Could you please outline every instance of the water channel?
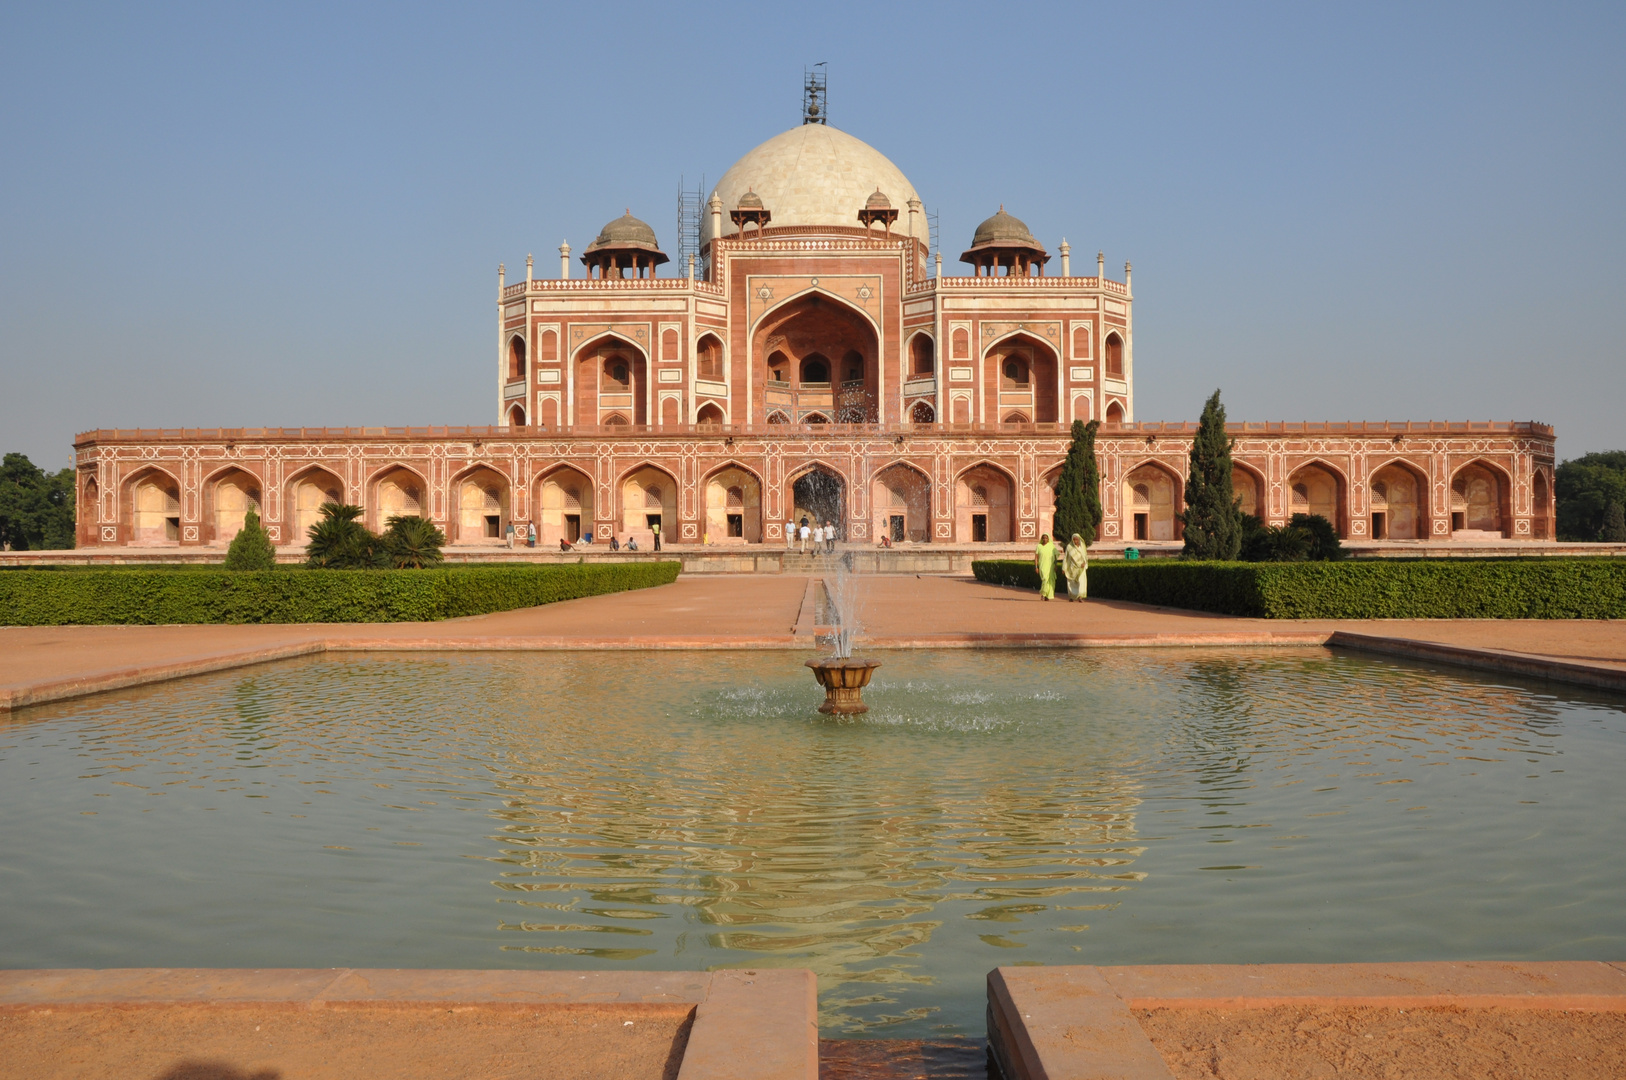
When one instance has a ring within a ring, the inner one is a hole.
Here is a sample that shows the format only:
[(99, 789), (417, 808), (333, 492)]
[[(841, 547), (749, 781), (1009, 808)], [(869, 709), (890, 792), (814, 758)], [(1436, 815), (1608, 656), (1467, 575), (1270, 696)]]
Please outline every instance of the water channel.
[(273, 966), (655, 968), (790, 965), (818, 971), (824, 1036), (981, 1034), (984, 973), (1004, 964), (1615, 958), (1626, 956), (1626, 862), (1615, 856), (1626, 827), (1626, 702), (1601, 694), (1318, 649), (887, 653), (866, 698), (872, 712), (851, 721), (824, 719), (800, 653), (427, 654), (313, 659), (253, 668), (21, 711), (0, 721), (0, 966)]

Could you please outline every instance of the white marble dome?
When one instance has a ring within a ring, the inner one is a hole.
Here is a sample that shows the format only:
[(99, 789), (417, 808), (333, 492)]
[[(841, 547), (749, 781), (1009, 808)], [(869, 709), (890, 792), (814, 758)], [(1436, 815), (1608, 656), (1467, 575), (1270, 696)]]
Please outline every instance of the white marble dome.
[[(771, 138), (742, 156), (721, 178), (712, 191), (722, 202), (724, 237), (739, 231), (727, 217), (747, 191), (754, 191), (772, 216), (768, 227), (829, 225), (862, 228), (857, 215), (878, 188), (900, 214), (893, 233), (908, 233), (908, 200), (919, 198), (911, 183), (891, 161), (865, 142), (826, 124), (804, 124)], [(702, 240), (712, 239), (710, 214), (703, 215)], [(924, 239), (925, 220), (916, 221), (916, 230)]]

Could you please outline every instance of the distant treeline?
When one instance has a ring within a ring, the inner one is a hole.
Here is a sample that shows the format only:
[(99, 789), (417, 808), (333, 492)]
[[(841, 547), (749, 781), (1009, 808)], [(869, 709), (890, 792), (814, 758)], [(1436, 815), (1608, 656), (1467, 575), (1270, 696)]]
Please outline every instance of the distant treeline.
[(36, 466), (22, 453), (6, 453), (0, 468), (0, 546), (10, 550), (67, 549), (75, 546), (75, 486), (73, 468), (64, 468), (54, 473), (48, 473)]

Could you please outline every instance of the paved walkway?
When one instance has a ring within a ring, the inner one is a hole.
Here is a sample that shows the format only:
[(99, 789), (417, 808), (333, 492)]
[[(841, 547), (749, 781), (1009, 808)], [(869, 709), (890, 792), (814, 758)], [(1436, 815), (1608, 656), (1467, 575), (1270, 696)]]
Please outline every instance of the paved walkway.
[[(0, 627), (0, 710), (185, 675), (334, 650), (415, 649), (816, 648), (814, 578), (740, 574), (726, 577), (686, 576), (667, 586), (437, 623), (200, 626)], [(1403, 620), (1354, 622), (1243, 619), (1112, 601), (1043, 602), (1031, 591), (982, 584), (966, 577), (877, 577), (860, 578), (860, 621), (871, 648), (1045, 646), (1072, 647), (1276, 645), (1310, 646), (1334, 643), (1626, 690), (1626, 621)]]

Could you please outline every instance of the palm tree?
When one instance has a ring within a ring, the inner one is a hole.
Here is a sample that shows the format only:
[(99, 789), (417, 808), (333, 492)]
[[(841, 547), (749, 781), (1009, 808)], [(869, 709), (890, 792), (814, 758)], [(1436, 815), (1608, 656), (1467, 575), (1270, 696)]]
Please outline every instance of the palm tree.
[(310, 527), (306, 561), (310, 567), (337, 569), (351, 569), (368, 568), (380, 565), (383, 558), (381, 539), (365, 527), (359, 520), (363, 512), (361, 507), (349, 504), (325, 503), (321, 508), (322, 520)]
[(390, 565), (399, 569), (420, 569), (439, 564), (443, 559), (441, 548), (446, 542), (446, 537), (432, 522), (420, 516), (390, 516), (383, 538), (384, 551)]

